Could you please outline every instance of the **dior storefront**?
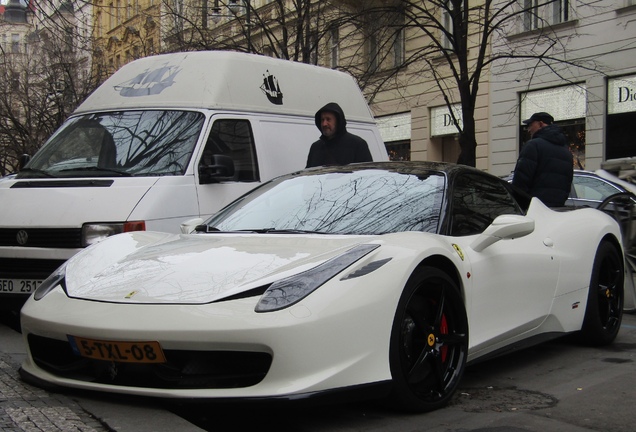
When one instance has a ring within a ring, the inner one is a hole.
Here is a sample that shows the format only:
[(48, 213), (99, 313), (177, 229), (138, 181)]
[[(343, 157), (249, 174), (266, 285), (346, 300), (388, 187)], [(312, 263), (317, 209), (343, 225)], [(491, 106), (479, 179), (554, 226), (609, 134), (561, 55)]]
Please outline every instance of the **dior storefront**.
[(574, 154), (575, 168), (580, 169), (585, 169), (585, 131), (586, 109), (586, 84), (578, 84), (523, 93), (521, 97), (520, 124), (520, 149), (530, 137), (527, 131), (527, 127), (522, 122), (536, 112), (548, 112), (554, 117), (555, 123), (563, 129), (569, 141), (570, 151)]
[(607, 94), (607, 110), (605, 152), (606, 159), (612, 159), (636, 156), (636, 75), (608, 79)]
[[(520, 149), (529, 138), (525, 126), (521, 122), (531, 116), (535, 112), (542, 111), (549, 112), (555, 119), (555, 123), (562, 127), (568, 138), (570, 149), (574, 156), (575, 168), (586, 169), (586, 114), (588, 118), (588, 94), (586, 84), (574, 84), (565, 86), (522, 93), (520, 103), (521, 109), (520, 122)], [(606, 101), (604, 124), (600, 125), (604, 129), (603, 160), (636, 156), (636, 135), (634, 131), (636, 127), (636, 74), (631, 76), (611, 77), (606, 80)]]

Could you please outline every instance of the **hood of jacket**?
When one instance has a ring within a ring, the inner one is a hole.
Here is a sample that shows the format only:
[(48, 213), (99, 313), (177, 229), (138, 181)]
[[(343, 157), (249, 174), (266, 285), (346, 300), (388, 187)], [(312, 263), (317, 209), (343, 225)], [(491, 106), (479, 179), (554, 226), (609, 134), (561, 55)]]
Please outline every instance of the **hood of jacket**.
[(326, 111), (331, 112), (335, 114), (337, 119), (337, 131), (336, 136), (342, 135), (346, 130), (346, 120), (344, 112), (340, 106), (336, 103), (330, 102), (317, 111), (315, 115), (315, 123), (318, 129), (322, 134), (321, 125), (321, 114)]
[(562, 146), (568, 146), (567, 138), (564, 134), (561, 128), (556, 125), (552, 124), (544, 127), (538, 130), (532, 137), (532, 139), (540, 138), (554, 144)]

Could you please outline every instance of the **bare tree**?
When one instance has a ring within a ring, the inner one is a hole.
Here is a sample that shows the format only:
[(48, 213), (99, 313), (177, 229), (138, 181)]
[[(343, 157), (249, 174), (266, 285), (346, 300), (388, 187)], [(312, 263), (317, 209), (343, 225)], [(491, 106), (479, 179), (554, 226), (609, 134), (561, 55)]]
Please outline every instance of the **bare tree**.
[[(2, 175), (17, 171), (21, 155), (26, 154), (34, 154), (72, 112), (97, 85), (97, 81), (91, 71), (90, 54), (86, 49), (86, 41), (77, 32), (78, 28), (74, 19), (73, 6), (69, 3), (55, 10), (44, 19), (35, 16), (20, 46), (9, 49), (1, 49), (0, 54), (0, 78), (7, 84), (0, 89), (0, 169)], [(1, 23), (8, 27), (10, 23)]]

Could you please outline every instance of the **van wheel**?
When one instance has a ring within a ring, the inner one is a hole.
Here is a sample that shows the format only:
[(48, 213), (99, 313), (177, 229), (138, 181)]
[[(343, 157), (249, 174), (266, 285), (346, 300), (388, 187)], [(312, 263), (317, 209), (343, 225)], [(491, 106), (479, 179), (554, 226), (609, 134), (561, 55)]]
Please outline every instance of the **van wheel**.
[(621, 326), (624, 298), (624, 281), (623, 258), (615, 246), (607, 241), (602, 241), (597, 250), (592, 270), (584, 321), (579, 336), (580, 341), (590, 346), (599, 346), (611, 343), (616, 337)]
[(415, 271), (408, 281), (399, 301), (392, 328), (390, 344), (390, 366), (393, 382), (393, 387), (389, 402), (394, 406), (407, 411), (418, 412), (430, 411), (442, 407), (449, 401), (457, 387), (464, 371), (468, 350), (468, 323), (464, 304), (457, 285), (446, 273), (434, 267), (421, 267)]

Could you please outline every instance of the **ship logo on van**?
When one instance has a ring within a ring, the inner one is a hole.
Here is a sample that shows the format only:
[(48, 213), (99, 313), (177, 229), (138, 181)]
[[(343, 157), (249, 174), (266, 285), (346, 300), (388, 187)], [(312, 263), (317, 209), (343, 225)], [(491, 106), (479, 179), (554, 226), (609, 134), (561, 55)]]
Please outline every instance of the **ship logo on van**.
[(153, 95), (159, 94), (168, 87), (173, 86), (175, 76), (182, 70), (176, 66), (171, 66), (165, 65), (155, 69), (147, 69), (133, 78), (120, 84), (114, 86), (115, 91), (118, 91), (121, 96), (126, 97), (135, 97)]
[(279, 84), (277, 79), (267, 70), (266, 74), (263, 74), (263, 83), (260, 88), (264, 93), (267, 97), (270, 102), (276, 105), (283, 105), (283, 93), (281, 92)]

